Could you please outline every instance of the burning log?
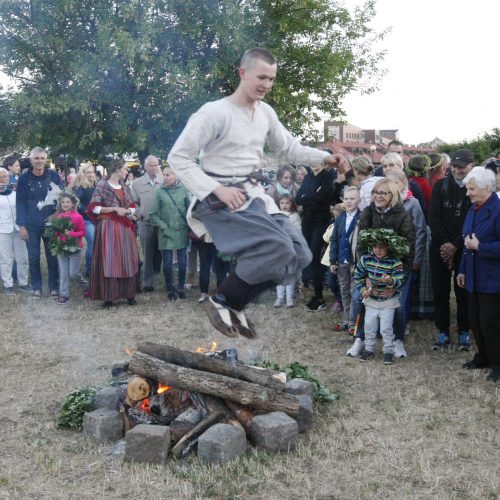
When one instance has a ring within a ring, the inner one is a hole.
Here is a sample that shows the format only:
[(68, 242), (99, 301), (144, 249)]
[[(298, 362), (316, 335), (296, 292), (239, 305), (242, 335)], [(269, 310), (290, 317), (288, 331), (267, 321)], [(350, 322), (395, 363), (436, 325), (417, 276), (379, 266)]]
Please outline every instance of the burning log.
[(187, 351), (175, 348), (167, 345), (144, 342), (138, 346), (137, 351), (144, 353), (172, 364), (203, 371), (227, 376), (278, 390), (284, 390), (285, 383), (281, 380), (279, 372), (267, 369), (260, 369), (246, 365), (240, 362), (232, 363), (213, 357), (208, 357), (202, 354)]
[(214, 424), (223, 417), (223, 412), (213, 412), (206, 417), (190, 431), (182, 437), (172, 449), (172, 453), (178, 458), (182, 458), (184, 455), (184, 450), (190, 449), (193, 441), (197, 440), (197, 439), (203, 432)]
[(264, 412), (282, 411), (291, 416), (297, 416), (299, 412), (299, 399), (295, 396), (266, 387), (236, 379), (223, 375), (183, 367), (168, 363), (139, 351), (133, 354), (129, 367), (133, 373), (156, 380), (161, 383), (166, 384), (189, 391), (194, 391), (232, 401), (252, 407), (259, 411)]
[(225, 401), (226, 404), (233, 413), (238, 422), (239, 422), (247, 433), (250, 431), (252, 420), (255, 415), (250, 409), (240, 404), (236, 403), (232, 401)]
[(149, 383), (143, 378), (138, 376), (130, 377), (127, 387), (127, 395), (130, 401), (140, 401), (146, 398), (150, 394), (151, 388)]

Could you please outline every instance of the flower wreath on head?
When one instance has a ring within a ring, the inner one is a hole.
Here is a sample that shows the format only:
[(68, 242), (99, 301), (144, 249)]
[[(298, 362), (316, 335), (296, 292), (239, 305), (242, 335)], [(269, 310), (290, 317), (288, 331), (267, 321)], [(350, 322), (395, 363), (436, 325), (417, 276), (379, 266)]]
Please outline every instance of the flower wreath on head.
[[(407, 168), (409, 175), (416, 177), (422, 177), (430, 169), (432, 162), (431, 158), (426, 155), (415, 155), (411, 157), (408, 163)], [(416, 164), (413, 168), (412, 163)]]
[(435, 170), (443, 165), (445, 161), (445, 159), (443, 155), (442, 154), (439, 160), (436, 164), (433, 165), (431, 159), (431, 163), (429, 167), (429, 170)]
[(399, 235), (393, 229), (377, 228), (373, 228), (360, 231), (358, 237), (358, 242), (370, 249), (373, 248), (376, 244), (387, 246), (391, 255), (396, 258), (402, 258), (408, 256), (410, 253), (410, 247), (407, 239)]

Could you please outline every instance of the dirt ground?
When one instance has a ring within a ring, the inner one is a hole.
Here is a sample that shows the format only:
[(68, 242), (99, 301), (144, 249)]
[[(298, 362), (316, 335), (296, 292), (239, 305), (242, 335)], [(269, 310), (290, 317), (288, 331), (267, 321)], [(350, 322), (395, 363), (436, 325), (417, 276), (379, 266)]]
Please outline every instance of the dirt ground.
[[(189, 291), (188, 301), (169, 303), (161, 292), (139, 296), (136, 308), (124, 305), (105, 311), (100, 304), (77, 298), (76, 291), (68, 306), (60, 306), (47, 299), (37, 301), (19, 296), (11, 299), (0, 294), (1, 329), (0, 372), (2, 383), (0, 394), (0, 498), (17, 499), (124, 498), (187, 498), (342, 499), (346, 498), (495, 499), (499, 497), (499, 385), (486, 381), (487, 371), (463, 371), (460, 365), (472, 355), (451, 349), (447, 352), (430, 351), (435, 329), (429, 321), (413, 322), (407, 344), (409, 358), (384, 367), (380, 355), (365, 364), (344, 355), (352, 340), (343, 333), (333, 333), (330, 328), (336, 318), (328, 311), (308, 313), (300, 302), (294, 310), (272, 308), (273, 295), (267, 294), (259, 305), (251, 306), (249, 314), (261, 334), (255, 341), (226, 339), (211, 328), (196, 300), (196, 290)], [(96, 445), (79, 433), (58, 429), (56, 421), (64, 395), (76, 388), (106, 383), (113, 362), (126, 359), (124, 348), (142, 341), (163, 342), (186, 350), (209, 346), (214, 339), (221, 348), (237, 347), (241, 361), (265, 359), (285, 364), (296, 360), (309, 366), (309, 370), (340, 396), (338, 401), (316, 408), (314, 430), (300, 437), (298, 451), (288, 454), (269, 454), (250, 448), (246, 457), (226, 466), (209, 466), (199, 463), (195, 456), (181, 461), (170, 460), (161, 467), (124, 463), (109, 445)]]

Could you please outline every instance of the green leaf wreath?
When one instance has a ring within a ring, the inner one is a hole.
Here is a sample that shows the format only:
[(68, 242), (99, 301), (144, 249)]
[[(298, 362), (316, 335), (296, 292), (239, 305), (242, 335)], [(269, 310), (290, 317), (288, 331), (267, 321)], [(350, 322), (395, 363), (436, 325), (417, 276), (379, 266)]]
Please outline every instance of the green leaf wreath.
[(369, 249), (378, 244), (381, 244), (389, 247), (390, 253), (392, 257), (398, 258), (407, 257), (410, 253), (410, 247), (406, 239), (398, 234), (392, 229), (376, 228), (369, 229), (360, 231), (358, 237), (358, 242)]
[(71, 254), (79, 251), (78, 238), (69, 236), (65, 234), (66, 230), (72, 231), (76, 229), (71, 221), (68, 217), (60, 217), (62, 218), (53, 217), (46, 222), (46, 228), (44, 232), (44, 236), (49, 238), (49, 248), (53, 256)]

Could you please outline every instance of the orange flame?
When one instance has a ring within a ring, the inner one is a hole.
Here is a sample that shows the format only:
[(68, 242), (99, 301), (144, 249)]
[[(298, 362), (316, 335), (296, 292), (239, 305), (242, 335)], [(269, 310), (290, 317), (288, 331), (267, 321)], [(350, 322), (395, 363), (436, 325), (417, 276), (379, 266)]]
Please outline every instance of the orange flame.
[(174, 388), (167, 385), (165, 385), (159, 384), (157, 391), (157, 394), (161, 394)]
[(219, 343), (212, 341), (214, 342), (211, 342), (209, 349), (207, 349), (203, 347), (198, 347), (195, 351), (195, 352), (200, 353), (210, 352), (214, 352), (217, 350), (218, 344)]
[(133, 357), (132, 356), (137, 349), (134, 347), (126, 347), (125, 346), (124, 351), (129, 357)]

